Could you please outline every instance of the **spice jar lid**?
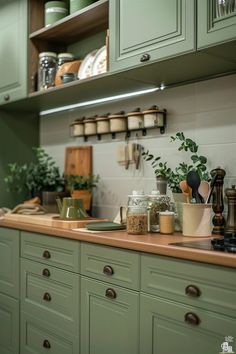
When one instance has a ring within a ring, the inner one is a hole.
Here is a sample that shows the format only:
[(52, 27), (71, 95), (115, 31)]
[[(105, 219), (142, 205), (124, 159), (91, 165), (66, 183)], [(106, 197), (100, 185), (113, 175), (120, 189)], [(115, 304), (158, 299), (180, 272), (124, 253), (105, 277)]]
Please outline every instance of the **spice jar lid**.
[(54, 52), (43, 52), (39, 53), (39, 58), (46, 57), (46, 56), (50, 56), (56, 58), (57, 58), (57, 54)]
[(115, 113), (108, 116), (110, 119), (117, 118), (121, 118), (126, 117), (125, 112), (126, 111), (121, 111), (116, 113)]
[(168, 216), (176, 215), (174, 214), (176, 213), (167, 210), (163, 212), (159, 212), (159, 215)]
[(84, 123), (91, 122), (96, 122), (96, 117), (98, 116), (94, 116), (94, 117), (85, 118), (84, 121)]
[(128, 112), (127, 114), (127, 118), (129, 116), (134, 116), (135, 114), (135, 116), (139, 115), (143, 115), (143, 112), (141, 112), (140, 108), (135, 108), (132, 112)]
[(127, 195), (130, 197), (145, 197), (146, 199), (146, 195), (145, 195), (143, 190), (133, 190), (131, 195)]
[(74, 59), (74, 55), (71, 53), (66, 52), (64, 53), (59, 53), (58, 55), (58, 59), (64, 58), (69, 59)]
[(158, 109), (160, 108), (156, 105), (151, 106), (149, 109), (143, 111), (142, 113), (145, 114), (149, 113), (164, 112)]
[(152, 198), (153, 197), (159, 197), (160, 195), (160, 191), (156, 189), (157, 190), (152, 190), (150, 194), (148, 196)]
[(110, 119), (109, 113), (102, 115), (97, 117), (96, 120), (97, 121), (102, 121)]

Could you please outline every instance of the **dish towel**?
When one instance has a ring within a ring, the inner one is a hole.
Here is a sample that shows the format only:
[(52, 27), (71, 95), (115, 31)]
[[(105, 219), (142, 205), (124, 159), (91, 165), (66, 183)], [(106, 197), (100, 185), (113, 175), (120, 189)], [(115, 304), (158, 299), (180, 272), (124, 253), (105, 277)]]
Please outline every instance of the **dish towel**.
[(11, 212), (11, 213), (15, 214), (32, 215), (39, 215), (46, 214), (47, 212), (47, 210), (42, 206), (38, 204), (23, 203), (16, 206)]

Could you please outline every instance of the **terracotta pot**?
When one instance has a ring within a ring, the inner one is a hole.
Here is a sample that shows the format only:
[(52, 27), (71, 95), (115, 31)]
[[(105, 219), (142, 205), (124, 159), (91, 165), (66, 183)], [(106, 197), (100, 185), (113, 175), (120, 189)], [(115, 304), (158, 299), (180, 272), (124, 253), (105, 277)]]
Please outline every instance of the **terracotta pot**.
[(82, 199), (84, 208), (87, 210), (90, 210), (91, 206), (92, 192), (88, 190), (74, 190), (71, 194), (72, 198), (77, 198)]

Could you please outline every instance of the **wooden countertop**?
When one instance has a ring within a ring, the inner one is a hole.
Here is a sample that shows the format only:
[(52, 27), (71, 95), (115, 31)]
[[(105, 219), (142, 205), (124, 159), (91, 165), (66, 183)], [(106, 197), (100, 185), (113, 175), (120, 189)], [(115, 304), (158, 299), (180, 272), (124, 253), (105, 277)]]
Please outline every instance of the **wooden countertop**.
[(179, 258), (200, 262), (236, 268), (236, 254), (214, 251), (212, 251), (176, 246), (170, 243), (205, 240), (210, 238), (205, 238), (187, 237), (183, 236), (179, 233), (172, 235), (151, 234), (145, 235), (130, 235), (125, 232), (127, 231), (119, 231), (95, 233), (81, 232), (53, 227), (32, 224), (20, 222), (16, 222), (2, 219), (0, 222), (0, 226), (44, 234), (60, 237), (83, 241), (116, 247), (143, 252)]

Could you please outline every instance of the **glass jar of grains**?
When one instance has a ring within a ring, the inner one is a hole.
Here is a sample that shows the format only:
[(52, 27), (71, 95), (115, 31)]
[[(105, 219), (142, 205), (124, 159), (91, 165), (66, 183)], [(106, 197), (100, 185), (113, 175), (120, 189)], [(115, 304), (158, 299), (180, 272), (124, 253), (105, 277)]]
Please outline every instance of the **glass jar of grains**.
[(145, 195), (143, 191), (134, 191), (133, 190), (132, 195), (129, 195), (127, 213), (127, 233), (130, 234), (146, 234), (148, 231), (148, 215), (147, 211), (148, 199), (146, 195)]
[(161, 195), (159, 191), (157, 190), (153, 190), (148, 197), (148, 231), (153, 232), (159, 232), (160, 228), (159, 227), (159, 213), (163, 211), (170, 210), (171, 206), (170, 197), (167, 195)]

